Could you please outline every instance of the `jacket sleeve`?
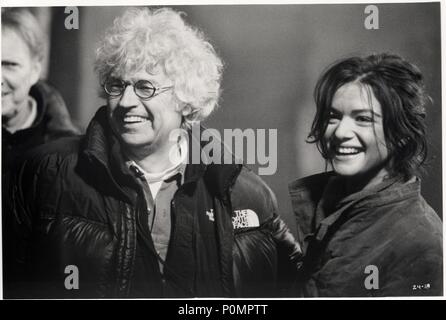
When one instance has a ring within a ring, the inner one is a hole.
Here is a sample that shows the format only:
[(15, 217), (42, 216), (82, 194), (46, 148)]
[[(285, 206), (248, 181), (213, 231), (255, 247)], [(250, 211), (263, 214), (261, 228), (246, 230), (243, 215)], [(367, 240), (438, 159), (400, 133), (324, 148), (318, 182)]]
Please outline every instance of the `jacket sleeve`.
[(272, 203), (270, 204), (273, 215), (271, 222), (271, 231), (277, 246), (278, 260), (278, 276), (277, 274), (279, 294), (282, 296), (296, 296), (296, 284), (298, 273), (302, 265), (303, 253), (300, 243), (295, 238), (286, 223), (282, 220), (278, 214), (279, 211), (276, 197), (273, 191), (267, 186), (267, 189)]
[(297, 295), (290, 291), (295, 289), (295, 283), (301, 262), (302, 253), (300, 245), (293, 235), (289, 228), (279, 216), (277, 202), (274, 194), (262, 179), (250, 171), (243, 171), (234, 187), (232, 194), (233, 211), (248, 207), (258, 218), (259, 228), (235, 229), (236, 239), (236, 249), (234, 257), (237, 266), (236, 279), (240, 279), (235, 283), (246, 283), (245, 279), (254, 279), (250, 282), (262, 282), (266, 292), (261, 293), (261, 285), (251, 284), (245, 287), (257, 288), (248, 292), (242, 296), (252, 295), (283, 296)]
[(277, 276), (278, 286), (278, 292), (280, 296), (295, 296), (298, 291), (296, 287), (297, 285), (297, 279), (298, 273), (302, 265), (303, 253), (300, 245), (293, 235), (289, 228), (277, 213), (278, 209), (274, 194), (270, 190), (274, 211), (273, 217), (270, 223), (270, 226), (272, 234), (277, 246), (278, 264), (278, 272)]

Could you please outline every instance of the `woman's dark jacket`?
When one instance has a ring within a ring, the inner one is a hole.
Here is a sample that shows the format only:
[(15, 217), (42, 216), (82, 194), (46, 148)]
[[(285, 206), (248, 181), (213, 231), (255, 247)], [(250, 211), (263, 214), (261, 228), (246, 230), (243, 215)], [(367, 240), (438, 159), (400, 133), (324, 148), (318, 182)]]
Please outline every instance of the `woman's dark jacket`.
[[(101, 108), (94, 117), (84, 137), (63, 139), (38, 148), (31, 153), (15, 172), (15, 183), (11, 194), (13, 214), (7, 218), (10, 236), (6, 240), (8, 247), (12, 249), (6, 257), (9, 267), (5, 281), (8, 289), (4, 297), (151, 297), (274, 296), (283, 294), (280, 288), (290, 285), (295, 276), (300, 249), (289, 230), (277, 214), (277, 206), (273, 193), (259, 177), (241, 165), (187, 164), (184, 181), (171, 201), (173, 228), (163, 275), (160, 273), (153, 243), (143, 224), (146, 204), (142, 190), (124, 164), (117, 141), (108, 127), (105, 108)], [(72, 280), (71, 264), (79, 270), (79, 289), (66, 289), (65, 282)]]
[(436, 295), (443, 295), (442, 260), (442, 222), (436, 213), (426, 202), (420, 194), (420, 181), (416, 178), (407, 183), (397, 179), (387, 180), (367, 190), (355, 193), (343, 198), (334, 205), (330, 205), (328, 200), (339, 188), (333, 188), (335, 179), (333, 173), (323, 173), (298, 180), (290, 184), (290, 190), (293, 208), (299, 228), (305, 256), (300, 280), (303, 287), (303, 295), (313, 297), (401, 296)]

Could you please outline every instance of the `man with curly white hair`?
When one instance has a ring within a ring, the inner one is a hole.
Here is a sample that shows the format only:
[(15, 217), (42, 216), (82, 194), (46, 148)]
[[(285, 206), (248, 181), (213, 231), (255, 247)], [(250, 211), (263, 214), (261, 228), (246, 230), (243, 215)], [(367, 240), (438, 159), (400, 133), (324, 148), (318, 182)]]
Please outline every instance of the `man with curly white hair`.
[(211, 297), (280, 296), (291, 281), (298, 265), (301, 251), (289, 230), (278, 215), (275, 197), (269, 188), (258, 176), (240, 164), (189, 163), (191, 138), (173, 134), (181, 128), (190, 132), (191, 125), (205, 119), (217, 105), (222, 71), (222, 62), (211, 45), (200, 31), (186, 24), (181, 14), (171, 9), (132, 8), (116, 19), (99, 46), (95, 65), (107, 104), (99, 109), (89, 125), (86, 135), (80, 139), (65, 139), (38, 149), (30, 154), (15, 176), (16, 182), (12, 192), (14, 220), (17, 236), (12, 243), (17, 248), (12, 270), (22, 273), (16, 280), (17, 296), (64, 297)]

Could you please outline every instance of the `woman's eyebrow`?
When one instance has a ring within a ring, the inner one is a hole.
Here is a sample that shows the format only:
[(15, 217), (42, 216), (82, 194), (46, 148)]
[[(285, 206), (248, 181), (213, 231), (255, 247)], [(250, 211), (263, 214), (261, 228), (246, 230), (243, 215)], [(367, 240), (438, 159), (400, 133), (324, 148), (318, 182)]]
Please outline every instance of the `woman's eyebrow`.
[[(367, 108), (357, 108), (359, 109), (354, 109), (350, 112), (354, 115), (360, 114), (363, 113), (369, 113), (373, 114), (374, 117), (378, 117), (381, 118), (382, 116), (378, 113), (371, 109)], [(333, 107), (329, 107), (329, 112), (337, 114), (343, 113), (341, 111)]]
[(369, 113), (373, 114), (374, 117), (383, 117), (380, 114), (371, 109), (354, 109), (353, 111), (352, 109), (352, 114)]

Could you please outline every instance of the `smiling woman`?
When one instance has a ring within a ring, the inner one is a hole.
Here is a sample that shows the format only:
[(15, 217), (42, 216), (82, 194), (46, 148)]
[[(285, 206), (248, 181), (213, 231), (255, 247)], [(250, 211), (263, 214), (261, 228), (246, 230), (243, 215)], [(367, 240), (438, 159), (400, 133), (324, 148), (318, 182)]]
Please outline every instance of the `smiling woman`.
[(346, 84), (339, 88), (334, 95), (326, 129), (323, 137), (331, 164), (337, 174), (348, 177), (371, 186), (382, 181), (384, 176), (388, 175), (387, 164), (388, 158), (388, 151), (384, 135), (381, 105), (369, 88), (357, 81)]
[[(361, 58), (357, 57), (346, 59), (331, 66), (318, 81), (315, 92), (317, 110), (308, 141), (316, 144), (333, 171), (312, 176), (291, 183), (290, 189), (294, 210), (306, 251), (301, 279), (305, 296), (389, 296), (442, 295), (442, 223), (435, 211), (429, 206), (420, 194), (420, 182), (419, 173), (426, 156), (425, 123), (425, 106), (430, 99), (424, 90), (423, 77), (417, 67), (398, 56), (389, 54), (379, 54)], [(367, 270), (376, 270), (373, 283), (368, 283)]]

